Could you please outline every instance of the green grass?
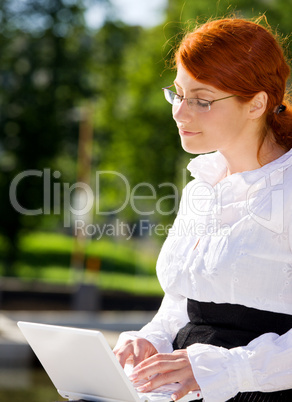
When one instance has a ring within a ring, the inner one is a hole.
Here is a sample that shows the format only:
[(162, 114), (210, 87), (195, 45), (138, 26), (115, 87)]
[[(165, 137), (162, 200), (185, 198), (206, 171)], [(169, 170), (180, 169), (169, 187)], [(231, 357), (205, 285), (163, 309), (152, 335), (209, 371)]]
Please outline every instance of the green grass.
[[(41, 281), (49, 283), (66, 284), (73, 284), (75, 280), (94, 283), (102, 289), (118, 290), (136, 294), (151, 295), (162, 295), (162, 291), (156, 277), (155, 268), (157, 253), (150, 248), (130, 241), (122, 243), (102, 240), (93, 242), (87, 242), (84, 247), (84, 264), (89, 266), (81, 272), (72, 268), (72, 257), (74, 250), (74, 238), (60, 234), (48, 233), (34, 233), (22, 237), (20, 243), (20, 250), (19, 257), (13, 268), (13, 275), (18, 277), (25, 281)], [(0, 262), (0, 275), (4, 273), (3, 266)], [(88, 265), (88, 261), (93, 261), (93, 266)]]
[(101, 272), (99, 277), (96, 282), (102, 289), (118, 290), (136, 294), (150, 295), (154, 296), (158, 295), (162, 295), (163, 293), (157, 278), (156, 277), (144, 276), (139, 275), (133, 276), (124, 274), (106, 273)]
[(107, 290), (117, 290), (135, 294), (150, 295), (157, 296), (162, 295), (162, 290), (156, 276), (135, 275), (111, 272), (106, 272), (92, 273), (84, 272), (80, 275), (76, 274), (70, 269), (59, 266), (49, 266), (41, 270), (41, 274), (35, 275), (35, 270), (29, 266), (18, 264), (17, 269), (18, 277), (25, 281), (33, 281), (37, 280), (41, 282), (57, 284), (73, 284), (81, 279), (83, 282), (95, 284), (102, 289)]
[[(134, 243), (120, 243), (109, 241), (102, 240), (93, 242), (88, 241), (84, 246), (85, 259), (89, 258), (100, 259), (101, 271), (114, 272), (119, 272), (133, 274), (155, 275), (155, 268), (157, 253), (144, 252), (137, 248)], [(22, 238), (20, 242), (20, 260), (24, 263), (33, 267), (38, 267), (42, 270), (44, 266), (58, 265), (66, 267), (70, 266), (75, 243), (73, 238), (59, 234), (45, 233), (37, 233), (28, 235)]]

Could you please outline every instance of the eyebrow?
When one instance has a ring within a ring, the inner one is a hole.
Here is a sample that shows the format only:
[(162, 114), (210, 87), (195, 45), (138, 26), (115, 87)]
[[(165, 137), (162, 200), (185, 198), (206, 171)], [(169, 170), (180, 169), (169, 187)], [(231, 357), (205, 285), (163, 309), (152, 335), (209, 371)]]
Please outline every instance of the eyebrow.
[[(196, 92), (201, 91), (203, 90), (208, 91), (212, 93), (213, 93), (215, 92), (210, 89), (205, 87), (200, 87), (198, 88), (194, 88), (189, 91), (192, 92)], [(175, 86), (176, 84), (181, 90), (182, 88), (175, 80), (174, 82)]]

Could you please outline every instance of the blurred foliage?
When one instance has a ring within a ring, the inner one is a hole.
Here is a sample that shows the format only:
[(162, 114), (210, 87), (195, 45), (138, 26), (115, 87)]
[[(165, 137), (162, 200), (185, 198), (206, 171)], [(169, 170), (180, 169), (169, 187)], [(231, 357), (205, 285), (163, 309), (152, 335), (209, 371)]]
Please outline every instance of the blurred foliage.
[[(234, 13), (239, 16), (256, 17), (265, 12), (270, 25), (285, 35), (291, 34), (292, 2), (284, 0), (185, 0), (169, 0), (164, 23), (159, 26), (147, 29), (139, 26), (129, 26), (108, 16), (101, 28), (95, 31), (86, 26), (84, 13), (89, 3), (84, 0), (0, 0), (0, 108), (0, 208), (0, 230), (7, 242), (6, 253), (8, 269), (3, 273), (12, 275), (11, 262), (17, 258), (18, 235), (25, 230), (40, 229), (65, 231), (63, 215), (69, 207), (63, 204), (63, 184), (77, 182), (76, 167), (80, 107), (90, 104), (93, 109), (94, 139), (92, 161), (92, 188), (97, 197), (97, 209), (91, 218), (93, 223), (107, 222), (117, 218), (132, 223), (145, 219), (155, 223), (160, 222), (166, 225), (172, 221), (177, 209), (181, 188), (190, 179), (184, 168), (191, 156), (182, 151), (176, 128), (171, 116), (171, 106), (164, 101), (161, 88), (172, 83), (176, 73), (171, 67), (172, 52), (186, 29), (193, 26), (197, 19), (202, 22), (211, 17), (219, 17)], [(43, 174), (39, 177), (33, 175), (22, 180), (17, 187), (17, 199), (20, 205), (28, 209), (44, 208), (45, 193), (51, 191), (49, 197), (50, 211), (34, 216), (20, 214), (13, 207), (9, 198), (9, 189), (14, 176), (28, 170), (37, 170)], [(50, 250), (50, 254), (58, 261), (69, 264), (68, 256)], [(59, 206), (52, 210), (57, 185), (60, 190)], [(32, 265), (37, 263), (27, 250), (22, 256)], [(44, 188), (44, 169), (48, 169), (51, 179)], [(91, 0), (91, 4), (95, 3), (111, 3), (106, 0)], [(129, 190), (134, 198), (135, 205), (130, 203)], [(118, 212), (113, 212), (125, 202), (125, 206)], [(99, 211), (107, 211), (109, 215), (101, 215)], [(132, 270), (130, 262), (128, 266), (122, 269)], [(127, 190), (125, 180), (129, 186)]]
[[(131, 274), (146, 274), (155, 275), (155, 256), (138, 251), (134, 243), (121, 244), (106, 240), (101, 240), (98, 242), (87, 242), (85, 246), (85, 260), (89, 261), (96, 261), (97, 265), (95, 269), (110, 272), (123, 272)], [(59, 234), (51, 233), (42, 233), (38, 232), (28, 235), (22, 236), (19, 243), (19, 262), (24, 265), (31, 266), (35, 271), (35, 275), (39, 271), (40, 275), (43, 268), (54, 265), (58, 266), (69, 267), (71, 257), (74, 247), (74, 238)]]
[[(179, 146), (179, 141), (174, 125), (170, 116), (171, 108), (164, 100), (161, 88), (169, 83), (174, 76), (173, 72), (165, 69), (165, 62), (162, 50), (164, 37), (162, 37), (161, 27), (150, 30), (143, 30), (138, 27), (133, 27), (128, 41), (124, 43), (123, 52), (119, 51), (112, 79), (110, 70), (106, 69), (107, 73), (103, 81), (104, 89), (99, 91), (107, 95), (98, 101), (95, 123), (98, 131), (105, 133), (110, 140), (105, 148), (100, 146), (99, 169), (116, 171), (122, 174), (129, 185), (133, 195), (153, 197), (142, 201), (135, 200), (135, 207), (141, 214), (136, 213), (130, 202), (120, 215), (130, 220), (135, 220), (146, 218), (163, 220), (165, 216), (168, 223), (173, 208), (172, 204), (175, 194), (171, 186), (161, 186), (162, 183), (173, 183), (180, 159)], [(106, 206), (108, 211), (118, 208), (127, 197), (125, 185), (121, 178), (113, 174), (104, 175), (102, 183), (103, 191), (100, 198), (101, 210)], [(122, 25), (113, 27), (113, 23), (108, 23), (100, 30), (99, 39), (103, 37), (108, 38), (109, 32), (118, 32), (121, 39), (130, 28)], [(161, 203), (160, 209), (168, 214), (150, 213), (157, 209), (155, 204), (160, 199), (167, 196), (171, 199)], [(134, 188), (141, 183), (137, 190)]]
[[(59, 153), (70, 154), (70, 158), (76, 158), (77, 124), (72, 117), (72, 111), (82, 100), (97, 94), (89, 79), (87, 73), (92, 54), (91, 45), (93, 39), (86, 27), (83, 16), (84, 6), (80, 1), (52, 0), (29, 0), (21, 2), (13, 0), (0, 0), (1, 15), (0, 42), (0, 105), (1, 109), (0, 122), (0, 179), (1, 205), (0, 230), (9, 238), (8, 263), (14, 259), (19, 230), (24, 227), (30, 229), (40, 224), (42, 216), (23, 216), (13, 208), (9, 199), (9, 187), (12, 180), (17, 174), (29, 170), (37, 170), (43, 174), (43, 169), (54, 168), (54, 160)], [(44, 193), (42, 177), (31, 176), (22, 180), (17, 187), (17, 201), (23, 207), (29, 209), (39, 208), (43, 206)]]
[[(85, 249), (85, 261), (86, 268), (82, 280), (86, 282), (95, 283), (102, 289), (118, 290), (149, 295), (154, 294), (159, 295), (163, 293), (156, 277), (155, 266), (156, 257), (144, 248), (140, 249), (136, 247), (135, 243), (131, 242), (124, 244), (117, 243), (107, 240), (102, 240), (99, 242), (87, 242)], [(51, 233), (36, 232), (20, 237), (18, 258), (15, 264), (15, 275), (26, 281), (33, 281), (63, 284), (75, 284), (76, 279), (73, 272), (69, 269), (74, 245), (74, 239), (64, 235)], [(3, 274), (3, 268), (0, 264), (0, 275)], [(2, 245), (1, 252), (5, 248)]]

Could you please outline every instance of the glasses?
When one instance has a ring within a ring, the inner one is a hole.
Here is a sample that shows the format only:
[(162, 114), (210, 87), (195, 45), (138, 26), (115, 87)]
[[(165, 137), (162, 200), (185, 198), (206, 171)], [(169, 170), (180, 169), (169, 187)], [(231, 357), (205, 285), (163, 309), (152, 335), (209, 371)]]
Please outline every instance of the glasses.
[(163, 88), (162, 88), (164, 92), (165, 98), (168, 102), (174, 106), (178, 106), (183, 102), (181, 101), (186, 100), (188, 105), (192, 111), (201, 113), (203, 112), (207, 112), (211, 110), (211, 105), (215, 102), (234, 97), (237, 95), (232, 95), (218, 99), (210, 101), (204, 99), (196, 98), (186, 98), (170, 90), (169, 88), (173, 87), (175, 85), (170, 85), (170, 86)]

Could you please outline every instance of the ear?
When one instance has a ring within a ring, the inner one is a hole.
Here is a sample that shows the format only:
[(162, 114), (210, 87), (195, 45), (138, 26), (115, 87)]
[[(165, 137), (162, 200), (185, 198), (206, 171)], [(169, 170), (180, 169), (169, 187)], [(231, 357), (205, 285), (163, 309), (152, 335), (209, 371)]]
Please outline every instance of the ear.
[(268, 98), (267, 92), (262, 91), (258, 93), (257, 93), (251, 101), (250, 100), (249, 117), (251, 119), (257, 119), (261, 117), (262, 117), (266, 110)]

